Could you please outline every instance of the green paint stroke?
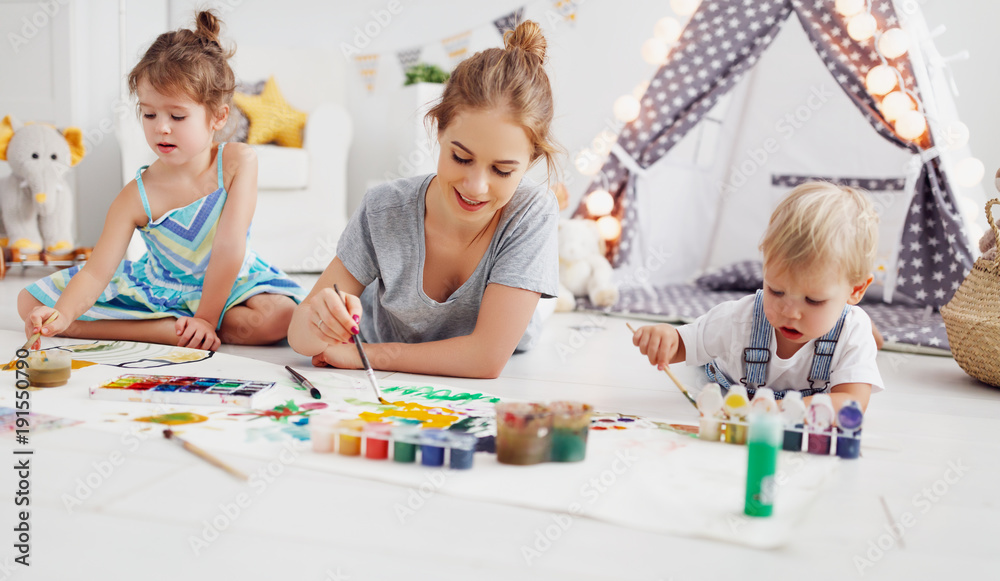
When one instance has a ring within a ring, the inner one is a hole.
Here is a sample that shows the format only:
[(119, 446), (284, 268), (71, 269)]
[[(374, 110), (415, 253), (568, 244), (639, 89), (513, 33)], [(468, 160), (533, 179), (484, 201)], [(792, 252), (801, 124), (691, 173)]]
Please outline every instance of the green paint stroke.
[(401, 395), (413, 395), (420, 398), (431, 401), (465, 402), (474, 401), (485, 401), (491, 403), (496, 403), (501, 400), (496, 397), (489, 397), (479, 393), (472, 394), (468, 393), (460, 393), (452, 394), (451, 390), (444, 388), (437, 389), (430, 386), (417, 387), (398, 386), (381, 388), (383, 393), (390, 392), (397, 392)]

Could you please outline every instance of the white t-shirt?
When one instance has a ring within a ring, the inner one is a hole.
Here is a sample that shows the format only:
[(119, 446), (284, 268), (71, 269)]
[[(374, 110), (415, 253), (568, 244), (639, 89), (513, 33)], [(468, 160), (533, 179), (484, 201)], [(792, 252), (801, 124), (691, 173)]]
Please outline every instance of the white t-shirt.
[[(690, 324), (677, 328), (686, 348), (686, 364), (691, 365), (705, 365), (715, 360), (723, 372), (737, 384), (744, 375), (743, 349), (750, 346), (755, 295), (750, 295), (741, 299), (720, 304)], [(871, 383), (873, 393), (882, 391), (884, 387), (876, 362), (877, 350), (869, 317), (860, 307), (852, 306), (848, 313), (831, 361), (830, 386), (847, 383)], [(802, 391), (811, 388), (808, 378), (814, 352), (815, 340), (809, 341), (788, 359), (781, 359), (775, 354), (776, 342), (772, 328), (769, 348), (771, 357), (767, 367), (766, 385), (776, 391), (791, 389)], [(814, 387), (822, 388), (818, 381)]]

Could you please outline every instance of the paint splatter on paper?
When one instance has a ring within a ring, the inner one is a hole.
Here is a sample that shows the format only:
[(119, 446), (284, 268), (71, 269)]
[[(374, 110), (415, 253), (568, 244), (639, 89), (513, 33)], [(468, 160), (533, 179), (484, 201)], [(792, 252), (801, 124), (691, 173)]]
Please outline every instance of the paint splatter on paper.
[(146, 416), (137, 418), (133, 421), (156, 423), (166, 425), (179, 425), (206, 422), (209, 418), (206, 416), (188, 412), (180, 412), (178, 413), (170, 413), (151, 416)]
[(214, 352), (175, 346), (125, 341), (95, 341), (95, 342), (54, 347), (72, 353), (74, 361), (78, 360), (133, 369), (153, 368), (205, 360), (213, 356)]

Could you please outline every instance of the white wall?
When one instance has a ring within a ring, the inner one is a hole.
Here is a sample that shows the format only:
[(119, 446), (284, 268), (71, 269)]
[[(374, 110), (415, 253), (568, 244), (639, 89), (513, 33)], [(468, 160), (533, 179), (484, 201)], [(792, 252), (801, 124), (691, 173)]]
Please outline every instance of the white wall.
[[(581, 3), (575, 24), (550, 19), (553, 2), (535, 1), (400, 0), (401, 11), (361, 51), (382, 54), (374, 94), (368, 94), (349, 62), (347, 84), (349, 108), (356, 127), (349, 173), (349, 211), (356, 207), (369, 181), (398, 170), (398, 123), (389, 112), (396, 105), (403, 77), (394, 52), (417, 45), (424, 46), (424, 60), (448, 67), (440, 39), (472, 28), (471, 51), (502, 44), (490, 20), (525, 4), (527, 17), (540, 21), (549, 41), (549, 72), (556, 98), (555, 136), (571, 155), (588, 144), (610, 121), (613, 100), (653, 74), (654, 68), (640, 59), (639, 50), (658, 18), (671, 13), (666, 0), (629, 1), (589, 0)], [(373, 20), (372, 11), (386, 10), (390, 0), (300, 0), (150, 1), (129, 0), (127, 21), (129, 65), (158, 32), (191, 23), (196, 7), (219, 6), (228, 39), (251, 45), (318, 46), (338, 51), (342, 42), (353, 43), (357, 30)], [(90, 136), (90, 153), (77, 168), (79, 232), (82, 243), (95, 243), (108, 204), (121, 187), (119, 152), (113, 134), (103, 129), (114, 116), (123, 71), (118, 58), (118, 0), (74, 0), (78, 102), (72, 120)], [(993, 27), (1000, 19), (1000, 3), (939, 0), (919, 0), (931, 28), (943, 22), (949, 29), (936, 43), (945, 56), (967, 47), (973, 57), (952, 67), (962, 93), (957, 102), (961, 116), (971, 129), (972, 152), (986, 164), (988, 179), (1000, 164), (1000, 118), (993, 109), (1000, 87), (996, 68), (1000, 45)], [(570, 158), (563, 159), (563, 178), (575, 200), (588, 181), (571, 168)], [(0, 105), (5, 90), (0, 84)]]

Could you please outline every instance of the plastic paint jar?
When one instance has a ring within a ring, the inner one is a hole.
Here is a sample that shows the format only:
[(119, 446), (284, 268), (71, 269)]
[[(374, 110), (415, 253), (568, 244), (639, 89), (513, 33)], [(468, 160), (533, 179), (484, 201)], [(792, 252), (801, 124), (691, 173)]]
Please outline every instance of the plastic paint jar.
[(777, 486), (775, 476), (778, 453), (783, 441), (783, 426), (779, 416), (772, 414), (753, 413), (750, 419), (748, 439), (748, 465), (744, 511), (746, 515), (764, 517), (772, 514), (775, 493)]
[(365, 457), (370, 459), (383, 460), (388, 458), (388, 448), (390, 434), (392, 429), (392, 425), (376, 422), (369, 422), (364, 426), (363, 431), (365, 442)]
[(519, 465), (530, 465), (548, 461), (551, 453), (553, 414), (549, 408), (541, 404), (521, 402), (499, 402), (495, 405), (497, 430), (497, 459), (499, 463)]
[(391, 430), (391, 434), (393, 441), (393, 461), (403, 463), (410, 463), (415, 461), (416, 457), (416, 446), (415, 441), (420, 430), (419, 426), (413, 425), (394, 426)]
[(55, 387), (65, 385), (71, 376), (72, 358), (70, 352), (55, 349), (30, 352), (26, 360), (28, 366), (26, 370), (29, 384), (35, 387)]
[(846, 459), (856, 459), (860, 456), (861, 428), (863, 420), (863, 413), (858, 402), (853, 400), (848, 400), (839, 410), (837, 416), (837, 423), (836, 456)]
[(452, 469), (468, 469), (472, 467), (474, 455), (477, 446), (478, 438), (473, 434), (449, 431), (448, 434), (450, 441), (449, 464)]
[(421, 446), (420, 444), (421, 462), (422, 465), (435, 467), (444, 465), (444, 454), (445, 446), (448, 442), (448, 434), (445, 430), (437, 429), (425, 429), (420, 432)]
[(312, 417), (309, 423), (310, 437), (313, 451), (319, 453), (332, 453), (334, 450), (334, 432), (335, 426), (339, 420), (336, 416), (328, 414), (317, 414)]
[(361, 432), (364, 426), (365, 422), (359, 419), (349, 419), (339, 421), (336, 425), (336, 430), (338, 434), (338, 453), (342, 455), (352, 456), (356, 456), (360, 455), (361, 449)]
[(590, 429), (590, 422), (593, 409), (591, 405), (579, 402), (565, 401), (557, 401), (548, 405), (553, 414), (553, 420), (551, 462), (576, 462), (585, 460), (588, 434)]

